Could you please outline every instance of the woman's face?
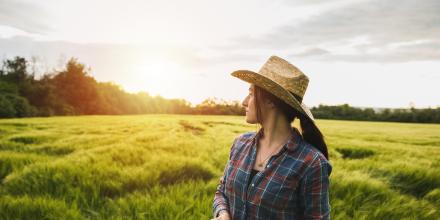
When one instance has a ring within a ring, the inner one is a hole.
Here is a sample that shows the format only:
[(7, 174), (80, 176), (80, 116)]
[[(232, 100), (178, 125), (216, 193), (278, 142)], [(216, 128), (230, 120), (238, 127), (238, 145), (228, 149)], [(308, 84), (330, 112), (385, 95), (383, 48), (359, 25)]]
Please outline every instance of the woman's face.
[(254, 86), (252, 83), (249, 88), (249, 92), (248, 94), (243, 101), (242, 104), (245, 108), (246, 110), (246, 122), (252, 124), (253, 124), (257, 123), (256, 112), (255, 104), (254, 100)]

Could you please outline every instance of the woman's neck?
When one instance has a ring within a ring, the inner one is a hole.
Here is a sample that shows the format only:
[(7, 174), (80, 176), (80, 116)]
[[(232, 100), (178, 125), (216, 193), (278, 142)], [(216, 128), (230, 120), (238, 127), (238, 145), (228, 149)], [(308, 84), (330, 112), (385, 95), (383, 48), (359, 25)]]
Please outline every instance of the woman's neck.
[(286, 141), (287, 138), (292, 135), (291, 125), (285, 118), (280, 115), (276, 115), (275, 117), (268, 117), (267, 120), (263, 121), (262, 125), (263, 127), (263, 134), (260, 140), (267, 148), (279, 147), (278, 145), (282, 142)]

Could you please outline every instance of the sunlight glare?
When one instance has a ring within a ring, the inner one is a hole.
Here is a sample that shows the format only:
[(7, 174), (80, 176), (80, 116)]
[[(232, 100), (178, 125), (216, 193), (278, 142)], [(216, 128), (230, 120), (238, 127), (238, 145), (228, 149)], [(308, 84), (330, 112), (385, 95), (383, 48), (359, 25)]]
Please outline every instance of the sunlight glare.
[(125, 88), (130, 91), (148, 91), (152, 95), (160, 95), (163, 97), (174, 97), (179, 94), (179, 92), (182, 88), (181, 84), (186, 81), (185, 80), (186, 71), (181, 64), (180, 66), (178, 63), (163, 59), (144, 59), (138, 66), (134, 68), (136, 73), (130, 80), (129, 85)]

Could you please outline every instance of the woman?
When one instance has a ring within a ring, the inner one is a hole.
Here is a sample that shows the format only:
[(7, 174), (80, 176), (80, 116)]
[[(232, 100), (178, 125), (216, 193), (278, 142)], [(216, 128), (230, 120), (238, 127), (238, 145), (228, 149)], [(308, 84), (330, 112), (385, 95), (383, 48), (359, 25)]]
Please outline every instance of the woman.
[[(258, 124), (262, 126), (258, 132), (247, 132), (235, 138), (230, 151), (229, 160), (225, 167), (224, 174), (221, 178), (216, 191), (213, 203), (213, 213), (214, 219), (330, 219), (329, 190), (329, 176), (332, 170), (332, 166), (329, 162), (327, 147), (322, 135), (314, 122), (313, 116), (309, 110), (302, 102), (308, 83), (308, 77), (293, 65), (278, 57), (272, 56), (263, 66), (258, 73), (246, 70), (235, 71), (231, 75), (250, 83), (249, 93), (242, 103), (246, 110), (246, 122), (252, 124)], [(295, 118), (300, 119), (301, 133), (291, 125)]]

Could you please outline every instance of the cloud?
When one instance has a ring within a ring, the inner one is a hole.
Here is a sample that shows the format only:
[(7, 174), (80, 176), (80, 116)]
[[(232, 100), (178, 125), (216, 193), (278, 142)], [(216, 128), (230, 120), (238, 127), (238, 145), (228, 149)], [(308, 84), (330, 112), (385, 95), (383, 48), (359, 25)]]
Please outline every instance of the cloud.
[[(268, 33), (260, 36), (242, 36), (232, 39), (231, 44), (222, 48), (227, 49), (253, 50), (257, 48), (264, 49), (301, 51), (310, 50), (298, 55), (310, 58), (324, 58), (341, 59), (351, 61), (361, 61), (366, 58), (372, 61), (385, 62), (398, 62), (403, 61), (440, 59), (440, 50), (434, 48), (440, 43), (440, 1), (434, 0), (415, 1), (411, 0), (392, 0), (386, 1), (376, 0), (358, 2), (335, 9), (327, 11), (303, 21), (295, 20), (282, 26), (277, 27)], [(325, 51), (333, 51), (323, 56), (317, 49), (310, 51), (313, 47), (318, 47)], [(362, 37), (367, 40), (363, 42), (353, 42), (353, 40)], [(428, 43), (407, 45), (417, 41), (425, 41)]]
[(312, 48), (310, 48), (299, 53), (293, 54), (289, 56), (292, 56), (301, 57), (318, 56), (328, 54), (330, 54), (330, 52), (326, 50), (320, 48), (314, 47)]
[(40, 34), (48, 32), (52, 29), (48, 24), (49, 17), (47, 11), (35, 4), (34, 2), (21, 0), (2, 0), (0, 3), (0, 25), (2, 25), (20, 29), (29, 33), (33, 33)]
[(333, 60), (337, 59), (338, 60), (342, 59), (345, 60), (359, 62), (402, 62), (417, 61), (436, 60), (440, 60), (440, 41), (430, 41), (432, 42), (417, 43), (406, 45), (399, 46), (395, 48), (391, 49), (386, 49), (380, 53), (368, 53), (353, 55), (339, 55), (329, 56), (328, 59)]

